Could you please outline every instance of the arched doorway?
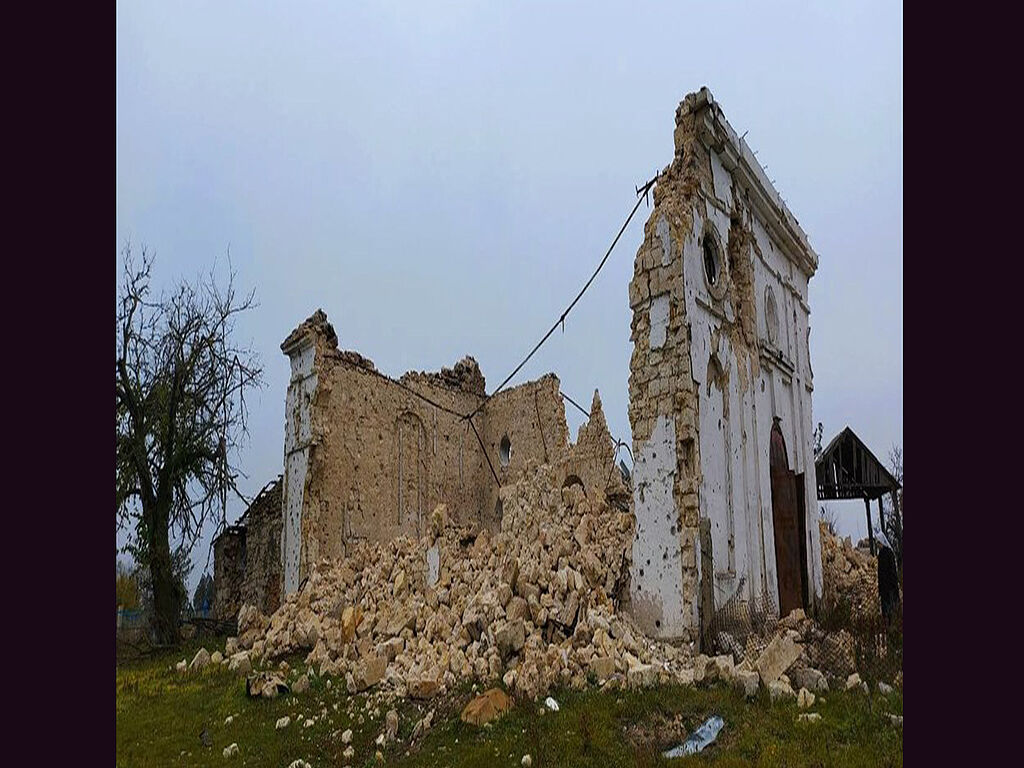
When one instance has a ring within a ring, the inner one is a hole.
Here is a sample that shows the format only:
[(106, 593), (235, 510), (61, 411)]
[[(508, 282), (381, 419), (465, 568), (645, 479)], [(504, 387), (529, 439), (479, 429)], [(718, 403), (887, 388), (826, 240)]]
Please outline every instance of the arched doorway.
[(804, 573), (803, 552), (804, 522), (800, 513), (802, 508), (797, 479), (789, 467), (785, 440), (780, 427), (780, 419), (776, 417), (771, 431), (770, 442), (770, 475), (772, 507), (780, 615), (785, 616), (795, 608), (804, 608)]

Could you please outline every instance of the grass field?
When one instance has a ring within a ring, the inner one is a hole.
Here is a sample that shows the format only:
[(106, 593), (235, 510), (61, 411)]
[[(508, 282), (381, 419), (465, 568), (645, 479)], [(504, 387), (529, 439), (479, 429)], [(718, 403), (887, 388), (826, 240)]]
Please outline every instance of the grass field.
[[(518, 767), (524, 754), (530, 754), (534, 768), (589, 766), (717, 765), (722, 766), (902, 766), (903, 728), (892, 725), (887, 713), (902, 714), (902, 692), (886, 696), (831, 692), (809, 710), (821, 714), (819, 723), (798, 722), (796, 702), (769, 702), (763, 689), (751, 703), (729, 688), (662, 687), (637, 691), (555, 691), (561, 711), (540, 713), (540, 703), (522, 702), (503, 718), (482, 729), (462, 723), (457, 714), (475, 693), (467, 686), (428, 703), (407, 701), (375, 708), (371, 697), (346, 695), (343, 681), (314, 678), (309, 692), (267, 700), (247, 699), (243, 679), (221, 668), (181, 675), (172, 668), (175, 662), (194, 653), (194, 648), (171, 655), (119, 666), (116, 671), (116, 765), (121, 766), (287, 766), (299, 758), (315, 766), (377, 766), (376, 751), (382, 749), (385, 765), (416, 766)], [(722, 715), (726, 725), (714, 744), (698, 756), (670, 761), (661, 757), (661, 751), (679, 743), (711, 714)], [(399, 712), (399, 739), (380, 748), (373, 742), (384, 729), (384, 715), (393, 705)], [(429, 734), (410, 747), (410, 737), (416, 724), (431, 708), (437, 711)], [(344, 760), (341, 731), (352, 728), (355, 757)], [(239, 755), (226, 759), (221, 752), (231, 743), (238, 743)], [(276, 720), (286, 715), (292, 720), (285, 729), (275, 730)], [(199, 735), (205, 729), (211, 746), (204, 746)], [(309, 728), (296, 718), (317, 718)]]

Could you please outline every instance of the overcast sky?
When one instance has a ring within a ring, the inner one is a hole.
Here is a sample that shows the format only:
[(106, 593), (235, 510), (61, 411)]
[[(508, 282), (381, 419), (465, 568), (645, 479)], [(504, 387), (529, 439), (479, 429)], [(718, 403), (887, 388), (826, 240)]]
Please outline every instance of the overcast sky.
[[(847, 424), (884, 460), (892, 443), (903, 444), (903, 25), (901, 4), (891, 2), (638, 4), (558, 3), (133, 2), (117, 7), (116, 252), (129, 240), (156, 252), (156, 285), (194, 277), (230, 255), (242, 286), (255, 287), (260, 306), (238, 325), (242, 341), (252, 340), (265, 365), (267, 386), (252, 404), (251, 441), (239, 459), (249, 476), (241, 490), (250, 495), (282, 471), (284, 412), (288, 365), (278, 346), (290, 330), (320, 306), (327, 312), (345, 349), (357, 349), (390, 375), (449, 366), (466, 354), (474, 355), (493, 389), (544, 333), (589, 276), (635, 201), (633, 189), (671, 161), (675, 109), (685, 94), (707, 84), (735, 130), (749, 142), (820, 256), (810, 287), (814, 422), (823, 421), (826, 442)], [(554, 370), (567, 393), (586, 406), (598, 387), (612, 432), (628, 441), (629, 312), (627, 290), (647, 211), (642, 207), (596, 281), (566, 322), (515, 380), (521, 382)], [(865, 535), (863, 503), (838, 505), (844, 532)], [(194, 552), (193, 586), (206, 562), (209, 535)], [(582, 418), (568, 411), (573, 437)]]

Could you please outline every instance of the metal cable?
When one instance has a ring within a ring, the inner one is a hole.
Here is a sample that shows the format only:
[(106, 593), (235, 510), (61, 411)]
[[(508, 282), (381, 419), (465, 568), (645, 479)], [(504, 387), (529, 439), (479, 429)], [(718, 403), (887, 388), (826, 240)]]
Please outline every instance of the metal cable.
[(592, 275), (569, 305), (563, 312), (553, 325), (523, 360), (491, 394), (487, 396), (467, 418), (474, 416), (485, 406), (487, 402), (505, 387), (508, 383), (525, 365), (560, 325), (564, 325), (564, 320), (592, 283), (605, 264), (614, 248), (638, 209), (641, 203), (645, 200), (650, 189), (656, 182), (658, 178), (657, 174), (641, 188), (637, 190), (638, 200), (623, 224)]

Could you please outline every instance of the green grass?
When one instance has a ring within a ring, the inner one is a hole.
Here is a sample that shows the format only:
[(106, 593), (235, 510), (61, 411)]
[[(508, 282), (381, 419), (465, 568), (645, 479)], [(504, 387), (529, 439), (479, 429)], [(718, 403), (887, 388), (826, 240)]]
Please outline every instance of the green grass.
[[(561, 710), (539, 714), (540, 703), (522, 702), (505, 717), (483, 729), (461, 723), (457, 714), (474, 693), (465, 685), (437, 701), (396, 703), (400, 718), (399, 740), (383, 749), (386, 765), (495, 767), (520, 765), (522, 754), (531, 753), (534, 767), (715, 765), (722, 766), (902, 766), (903, 733), (889, 722), (888, 713), (902, 714), (902, 694), (898, 691), (888, 698), (852, 693), (828, 693), (810, 709), (822, 715), (819, 723), (798, 723), (795, 702), (770, 703), (764, 691), (749, 704), (728, 687), (700, 689), (669, 686), (639, 691), (555, 691)], [(383, 728), (385, 704), (377, 715), (363, 711), (368, 696), (347, 696), (343, 681), (314, 679), (308, 693), (269, 700), (250, 700), (245, 696), (243, 679), (221, 668), (183, 675), (172, 669), (175, 661), (192, 656), (195, 648), (172, 655), (121, 666), (116, 669), (116, 762), (118, 766), (287, 766), (299, 757), (314, 766), (375, 766), (376, 738)], [(668, 761), (659, 756), (662, 750), (677, 744), (711, 714), (721, 714), (726, 724), (715, 743), (699, 756)], [(414, 725), (429, 709), (437, 709), (430, 734), (410, 749), (408, 745)], [(355, 759), (344, 761), (340, 732), (352, 727)], [(239, 743), (239, 756), (226, 761), (221, 750), (232, 742)], [(298, 714), (318, 716), (314, 726), (307, 728), (295, 720)], [(275, 731), (276, 720), (287, 714), (293, 720), (285, 730)], [(206, 726), (212, 746), (204, 747), (198, 735)], [(228, 715), (236, 715), (230, 726), (223, 723)]]

